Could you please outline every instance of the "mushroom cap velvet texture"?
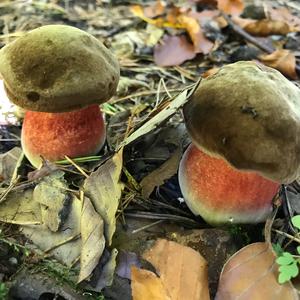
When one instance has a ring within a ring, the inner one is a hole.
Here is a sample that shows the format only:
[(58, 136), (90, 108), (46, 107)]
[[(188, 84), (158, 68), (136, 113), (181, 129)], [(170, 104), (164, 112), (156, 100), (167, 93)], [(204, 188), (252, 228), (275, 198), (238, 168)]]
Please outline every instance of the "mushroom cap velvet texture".
[(92, 105), (82, 109), (64, 113), (47, 113), (28, 111), (26, 112), (23, 124), (21, 140), (24, 153), (33, 166), (38, 167), (42, 164), (42, 160), (41, 156), (51, 161), (64, 159), (65, 155), (73, 158), (83, 156), (94, 155), (101, 149), (105, 141), (106, 136), (105, 131), (105, 124), (102, 114), (98, 105)]
[(97, 39), (88, 33), (74, 27), (65, 25), (46, 25), (30, 31), (4, 47), (0, 51), (0, 72), (3, 78), (8, 96), (11, 101), (22, 108), (33, 111), (50, 112), (64, 112), (79, 109), (92, 104), (100, 104), (112, 97), (116, 90), (120, 73), (118, 61), (110, 51)]
[(205, 153), (192, 144), (187, 149), (182, 158), (179, 169), (179, 181), (181, 190), (187, 205), (195, 215), (199, 215), (209, 224), (216, 225), (226, 223), (256, 223), (264, 221), (268, 216), (272, 210), (272, 200), (279, 188), (280, 184), (265, 178), (254, 172), (241, 171), (234, 168), (222, 158), (214, 157)]
[(280, 183), (291, 183), (299, 177), (300, 173), (300, 89), (277, 71), (271, 68), (252, 62), (242, 61), (222, 67), (217, 73), (202, 80), (199, 86), (194, 94), (184, 107), (184, 114), (187, 130), (195, 145), (206, 152), (225, 159), (233, 166), (238, 169), (255, 171), (267, 178)]

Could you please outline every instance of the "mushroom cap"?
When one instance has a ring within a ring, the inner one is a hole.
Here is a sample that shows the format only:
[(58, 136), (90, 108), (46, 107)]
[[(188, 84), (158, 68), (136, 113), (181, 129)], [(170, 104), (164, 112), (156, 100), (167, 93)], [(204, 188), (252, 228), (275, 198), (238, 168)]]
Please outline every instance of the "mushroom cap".
[(47, 112), (64, 112), (82, 108), (91, 104), (100, 104), (109, 99), (116, 91), (120, 73), (118, 61), (100, 41), (88, 33), (74, 27), (63, 25), (46, 25), (33, 30), (7, 45), (0, 50), (0, 72), (4, 80), (8, 96), (13, 103), (28, 110)]
[(300, 171), (300, 90), (276, 70), (256, 63), (242, 61), (222, 67), (217, 73), (203, 80), (195, 93), (184, 107), (184, 113), (187, 129), (194, 143), (205, 152), (225, 159), (233, 166), (238, 169), (255, 171), (267, 178), (282, 183), (290, 183), (299, 177)]

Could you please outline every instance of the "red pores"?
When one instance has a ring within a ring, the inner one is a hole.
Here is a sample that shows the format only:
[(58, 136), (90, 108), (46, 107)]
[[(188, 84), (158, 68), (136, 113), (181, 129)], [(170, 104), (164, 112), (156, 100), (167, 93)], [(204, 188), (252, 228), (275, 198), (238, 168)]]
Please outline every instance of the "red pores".
[(208, 223), (214, 225), (228, 223), (256, 223), (264, 221), (270, 213), (272, 209), (272, 200), (278, 191), (280, 184), (267, 179), (254, 172), (249, 172), (238, 170), (229, 165), (224, 159), (211, 156), (205, 153), (193, 145), (190, 145), (184, 154), (180, 163), (179, 172), (179, 182), (181, 190), (187, 205), (195, 215), (199, 215)]
[(65, 155), (72, 158), (76, 157), (92, 155), (96, 154), (103, 146), (106, 136), (105, 125), (103, 116), (98, 105), (92, 105), (83, 109), (62, 113), (50, 113), (27, 111), (24, 118), (21, 141), (23, 150), (26, 156), (33, 166), (39, 167), (42, 161), (41, 157), (53, 161), (64, 159)]

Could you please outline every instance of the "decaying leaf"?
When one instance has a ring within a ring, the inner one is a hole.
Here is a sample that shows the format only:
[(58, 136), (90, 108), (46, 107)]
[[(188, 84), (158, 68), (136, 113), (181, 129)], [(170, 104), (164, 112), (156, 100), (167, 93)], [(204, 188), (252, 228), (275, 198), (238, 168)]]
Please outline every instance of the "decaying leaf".
[(144, 177), (140, 183), (140, 185), (142, 189), (142, 195), (146, 198), (148, 198), (152, 192), (155, 187), (164, 184), (164, 181), (172, 177), (177, 172), (181, 156), (181, 150), (182, 149), (178, 148), (169, 159), (165, 162), (158, 168), (149, 174), (145, 177)]
[(209, 299), (207, 262), (198, 252), (189, 247), (183, 246), (175, 242), (159, 239), (154, 246), (143, 254), (143, 258), (150, 262), (156, 269), (160, 277), (162, 284), (166, 292), (165, 294), (169, 296), (171, 300), (179, 300), (183, 299), (196, 300), (200, 299), (203, 300)]
[(155, 63), (159, 66), (172, 66), (179, 65), (188, 60), (193, 59), (196, 55), (193, 45), (188, 42), (186, 36), (171, 36), (165, 35), (161, 43), (156, 45), (154, 49), (154, 59)]
[(168, 294), (167, 295), (167, 291), (163, 285), (162, 281), (152, 272), (147, 270), (136, 268), (134, 265), (131, 269), (131, 276), (132, 280), (131, 282), (132, 294), (133, 300), (172, 300)]
[(91, 290), (98, 292), (100, 292), (104, 287), (111, 286), (113, 282), (115, 269), (116, 267), (116, 260), (118, 252), (117, 249), (113, 248), (111, 252), (105, 249), (102, 255), (99, 263), (96, 267), (93, 273), (93, 276), (90, 281), (86, 286), (85, 284), (85, 288)]
[(270, 247), (269, 244), (260, 242), (246, 246), (233, 255), (225, 265), (221, 274), (217, 293), (216, 300), (233, 300), (237, 299), (241, 300), (252, 299), (293, 300), (299, 299), (297, 291), (290, 282), (285, 284), (278, 284), (278, 268), (275, 262), (275, 256)]
[(30, 189), (23, 191), (13, 191), (8, 194), (5, 201), (0, 204), (0, 221), (12, 224), (25, 225), (30, 225), (41, 224), (42, 220), (41, 215), (40, 205), (35, 201), (33, 201), (33, 191)]
[(206, 77), (213, 75), (219, 71), (217, 70), (221, 69), (218, 67), (214, 67), (210, 69), (209, 69), (200, 75), (204, 78), (208, 78)]
[(49, 230), (47, 226), (43, 224), (39, 225), (22, 226), (20, 229), (23, 234), (42, 250), (45, 251), (53, 256), (58, 260), (66, 265), (71, 266), (74, 262), (80, 255), (81, 250), (80, 229), (81, 201), (77, 198), (73, 197), (70, 202), (70, 211), (65, 221), (62, 226), (58, 232), (53, 232)]
[(264, 19), (260, 20), (246, 19), (238, 17), (234, 17), (233, 19), (236, 24), (237, 24), (246, 31), (250, 34), (256, 36), (265, 37), (271, 35), (286, 35), (287, 33), (297, 31), (297, 29), (284, 21), (278, 20)]
[(120, 144), (119, 148), (129, 144), (159, 127), (159, 126), (177, 112), (189, 99), (196, 89), (200, 83), (199, 80), (192, 88), (184, 90), (179, 94), (171, 101), (167, 103), (163, 103), (163, 108), (159, 107), (152, 113), (153, 117), (139, 128), (135, 131), (126, 139)]
[[(208, 54), (212, 49), (215, 44), (205, 37), (197, 17), (192, 14), (187, 13), (185, 10), (175, 6), (168, 10), (166, 6), (160, 6), (160, 17), (152, 19), (146, 16), (146, 12), (149, 7), (143, 8), (138, 5), (131, 6), (131, 11), (138, 17), (142, 19), (149, 24), (151, 24), (161, 28), (166, 28), (185, 29), (193, 43), (191, 45), (184, 37), (178, 36), (166, 36), (160, 46), (156, 50), (160, 55), (156, 54), (156, 63), (160, 62), (159, 66), (171, 66), (180, 64), (186, 60), (191, 59), (198, 53)], [(165, 56), (162, 54), (163, 50), (168, 51), (173, 50), (173, 53)], [(180, 58), (175, 59), (179, 54)], [(173, 56), (173, 62), (170, 57), (170, 56)], [(177, 47), (177, 52), (173, 49)], [(159, 59), (162, 55), (164, 59)], [(162, 18), (163, 12), (165, 16)], [(166, 62), (168, 57), (168, 63)]]
[(120, 181), (120, 177), (123, 165), (123, 148), (121, 148), (112, 158), (108, 160), (94, 172), (85, 180), (84, 186), (84, 190), (85, 194), (91, 201), (95, 209), (100, 215), (104, 219), (105, 236), (108, 244), (111, 245), (112, 237), (115, 231), (116, 225), (115, 215), (118, 207), (122, 191), (124, 186)]
[(228, 14), (233, 15), (239, 15), (243, 12), (244, 8), (244, 4), (243, 0), (218, 0), (218, 9)]
[(52, 173), (48, 176), (43, 177), (41, 181), (35, 188), (33, 194), (33, 201), (39, 203), (41, 211), (43, 224), (47, 226), (51, 231), (56, 232), (59, 228), (67, 215), (71, 197), (68, 191), (67, 192), (68, 187), (67, 183), (64, 178), (64, 172), (59, 170)]
[(81, 223), (81, 230), (82, 248), (80, 258), (80, 271), (79, 275), (78, 282), (80, 282), (89, 277), (98, 263), (101, 256), (105, 247), (104, 228), (103, 220), (100, 216), (95, 210), (89, 198), (85, 196), (83, 203), (83, 208), (82, 206), (80, 225)]
[(119, 253), (118, 258), (118, 263), (116, 269), (116, 274), (122, 278), (131, 279), (131, 268), (132, 266), (141, 267), (141, 264), (139, 258), (136, 253), (132, 252), (129, 252), (121, 250)]
[(3, 181), (7, 181), (11, 180), (12, 177), (18, 161), (23, 153), (21, 148), (17, 147), (15, 147), (9, 151), (0, 155), (0, 182)]
[(268, 14), (270, 18), (270, 19), (284, 22), (288, 24), (292, 27), (296, 29), (295, 30), (300, 29), (300, 18), (293, 14), (291, 12), (287, 7), (281, 7), (277, 8), (269, 8), (268, 10)]
[(279, 49), (281, 50), (277, 50), (270, 54), (262, 55), (259, 58), (264, 64), (268, 66), (276, 69), (286, 76), (292, 79), (297, 79), (296, 66), (296, 59), (294, 54), (288, 50), (286, 49)]

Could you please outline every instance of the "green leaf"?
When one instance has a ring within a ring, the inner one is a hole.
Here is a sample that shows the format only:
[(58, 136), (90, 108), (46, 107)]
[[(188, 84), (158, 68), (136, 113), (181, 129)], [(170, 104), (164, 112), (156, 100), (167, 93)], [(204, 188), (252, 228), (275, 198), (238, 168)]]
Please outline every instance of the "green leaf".
[(278, 264), (283, 266), (288, 265), (292, 263), (295, 263), (295, 259), (294, 258), (290, 253), (286, 252), (284, 252), (281, 256), (276, 259), (276, 261)]
[(281, 246), (280, 244), (276, 243), (277, 244), (272, 244), (272, 247), (275, 252), (277, 257), (283, 256), (281, 255), (285, 252), (284, 251)]
[(298, 254), (300, 254), (300, 246), (298, 246), (297, 249)]
[(298, 266), (295, 260), (292, 264), (287, 265), (283, 265), (279, 267), (279, 273), (278, 281), (279, 283), (283, 283), (290, 280), (290, 279), (295, 277), (298, 275), (299, 271)]
[(298, 215), (293, 217), (292, 217), (291, 221), (294, 226), (299, 229), (300, 229), (300, 215)]

